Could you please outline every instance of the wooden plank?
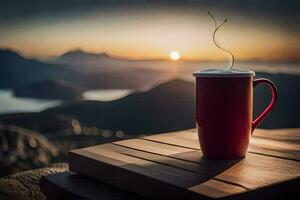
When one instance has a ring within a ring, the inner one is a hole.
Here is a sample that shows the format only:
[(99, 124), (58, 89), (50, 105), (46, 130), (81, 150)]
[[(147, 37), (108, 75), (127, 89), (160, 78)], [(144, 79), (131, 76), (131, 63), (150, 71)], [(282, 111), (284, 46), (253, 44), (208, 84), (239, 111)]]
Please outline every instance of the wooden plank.
[(216, 178), (230, 182), (233, 182), (244, 186), (251, 189), (255, 189), (273, 184), (290, 180), (295, 178), (300, 179), (300, 162), (289, 160), (282, 159), (271, 157), (252, 154), (248, 154), (248, 156), (240, 161), (230, 168), (216, 176)]
[(252, 137), (252, 153), (248, 153), (245, 159), (227, 160), (215, 160), (205, 159), (199, 149), (197, 134), (194, 130), (150, 136), (144, 137), (140, 139), (133, 139), (115, 142), (110, 144), (99, 145), (81, 149), (70, 152), (70, 160), (69, 162), (71, 170), (105, 182), (111, 185), (117, 186), (125, 190), (140, 194), (151, 199), (189, 199), (200, 198), (209, 199), (213, 198), (248, 199), (258, 196), (262, 198), (274, 198), (277, 194), (292, 193), (299, 195), (300, 191), (296, 188), (300, 185), (300, 162), (297, 160), (299, 148), (297, 140), (292, 140), (298, 137), (298, 129), (294, 129), (297, 131), (286, 133), (276, 132), (277, 138), (273, 139), (269, 138), (271, 133), (263, 131)]
[[(136, 193), (142, 193), (142, 195), (152, 199), (159, 198), (158, 192), (152, 193), (146, 189), (149, 188), (154, 191), (161, 191), (160, 187), (163, 188), (169, 193), (177, 191), (177, 195), (180, 196), (178, 193), (177, 187), (172, 186), (172, 185), (164, 187), (162, 183), (154, 178), (150, 178), (147, 176), (143, 176), (139, 173), (134, 170), (132, 171), (123, 168), (116, 165), (115, 159), (110, 159), (106, 157), (91, 153), (81, 150), (71, 151), (69, 157), (69, 162), (70, 170), (77, 173), (85, 175), (93, 179), (98, 179), (96, 180), (102, 181), (110, 185), (116, 186), (128, 191)], [(181, 195), (182, 198), (186, 197), (186, 195)], [(112, 162), (108, 161), (112, 160)]]
[(281, 141), (262, 138), (256, 137), (252, 137), (250, 142), (249, 151), (251, 153), (255, 153), (259, 154), (272, 156), (282, 158), (300, 161), (300, 144), (299, 144), (292, 142)]
[[(62, 172), (64, 173), (53, 174), (42, 177), (39, 185), (41, 190), (46, 197), (47, 200), (71, 200), (75, 199), (80, 200), (99, 200), (97, 199), (106, 200), (121, 200), (125, 199), (138, 200), (142, 200), (143, 198), (128, 192), (120, 190), (120, 189), (106, 184), (102, 182), (95, 181), (85, 176), (81, 175), (71, 172)], [(239, 193), (239, 189), (231, 196), (227, 196), (226, 199), (264, 199), (280, 199), (300, 199), (300, 193), (295, 192), (295, 193), (290, 192), (292, 187), (294, 191), (299, 191), (299, 187), (291, 181), (286, 184), (279, 184), (270, 186), (267, 190), (264, 188), (260, 188), (254, 191), (250, 191)], [(227, 191), (229, 189), (222, 189), (228, 185), (220, 185), (218, 181), (210, 180), (208, 185), (206, 182), (199, 186), (195, 186), (190, 190), (194, 190), (197, 192), (207, 194), (214, 195), (216, 189), (221, 190)], [(236, 189), (232, 188), (229, 190), (233, 191)], [(227, 187), (231, 187), (230, 185)], [(201, 187), (205, 187), (204, 189)]]
[[(104, 144), (106, 145), (101, 145), (85, 148), (81, 150), (94, 154), (98, 155), (103, 156), (110, 159), (120, 161), (116, 166), (123, 167), (129, 170), (138, 172), (141, 170), (143, 174), (147, 174), (152, 177), (157, 179), (163, 181), (167, 180), (180, 187), (187, 187), (191, 185), (195, 185), (201, 181), (207, 180), (207, 176), (200, 175), (172, 167), (147, 160), (142, 158), (134, 157), (129, 155), (123, 154), (124, 148), (119, 147), (111, 144)], [(115, 164), (115, 162), (108, 162)]]
[[(178, 151), (171, 152), (172, 145), (165, 144), (139, 139), (134, 139), (132, 140), (128, 140), (116, 142), (114, 143), (116, 144), (138, 150), (154, 153), (158, 152), (163, 145), (168, 146), (168, 151), (160, 151), (160, 155), (168, 156), (172, 158), (178, 158), (198, 163), (198, 170), (194, 172), (210, 175), (216, 175), (215, 178), (223, 181), (242, 186), (249, 189), (253, 189), (273, 184), (277, 182), (284, 181), (297, 177), (300, 177), (300, 162), (253, 154), (248, 154), (246, 158), (241, 160), (225, 161), (216, 161), (202, 158), (199, 154), (199, 151), (195, 156), (191, 156), (188, 154), (193, 154), (195, 151), (182, 150), (182, 153), (177, 150), (181, 147), (172, 146)], [(169, 163), (169, 165), (176, 164), (176, 167), (182, 167), (186, 165), (180, 164), (180, 162)], [(143, 148), (144, 145), (148, 148)]]
[[(170, 145), (166, 145), (162, 143), (158, 143), (156, 142), (139, 139), (130, 139), (121, 141), (118, 142), (114, 142), (114, 144), (118, 144), (123, 145), (121, 144), (125, 143), (129, 145), (135, 145), (136, 148), (140, 150), (145, 150), (143, 151), (151, 150), (153, 154), (154, 153), (155, 153), (163, 155), (177, 154), (178, 153), (190, 152), (192, 150), (185, 147), (174, 146)], [(156, 148), (153, 148), (153, 145), (154, 143)]]
[(217, 173), (214, 171), (218, 171), (224, 169), (224, 167), (226, 167), (230, 166), (238, 161), (239, 160), (228, 160), (226, 161), (210, 160), (203, 158), (201, 151), (197, 150), (192, 150), (187, 148), (174, 146), (172, 145), (162, 143), (158, 143), (154, 141), (150, 141), (141, 139), (130, 139), (128, 140), (120, 141), (112, 143), (114, 144), (134, 149), (141, 151), (157, 154), (184, 161), (188, 161), (196, 164), (196, 165), (199, 169), (199, 164), (201, 164), (200, 167), (204, 167), (199, 170), (208, 172), (212, 171), (212, 175), (213, 174)]
[(54, 200), (79, 199), (100, 200), (98, 199), (105, 200), (115, 200), (134, 199), (138, 199), (142, 200), (143, 198), (115, 187), (90, 179), (85, 176), (73, 173), (74, 172), (62, 172), (64, 173), (50, 174), (52, 175), (43, 176), (40, 181), (39, 185), (41, 190), (48, 200)]
[[(116, 145), (111, 147), (114, 151), (126, 155), (145, 160), (165, 165), (174, 167), (180, 169), (193, 172), (202, 175), (207, 181), (220, 172), (223, 171), (238, 162), (238, 160), (218, 161), (211, 160), (201, 159), (201, 154), (197, 154), (191, 157), (192, 162), (187, 162), (188, 158), (196, 151), (190, 152), (185, 154), (184, 159), (178, 159), (175, 153), (173, 158), (171, 154), (165, 154), (165, 155), (154, 153), (156, 146), (152, 149), (145, 150), (141, 151), (136, 148), (134, 150), (134, 145), (127, 146), (126, 144), (123, 146)], [(91, 151), (96, 152), (98, 147), (90, 147)], [(192, 159), (197, 156), (197, 161), (196, 159)], [(139, 140), (143, 142), (143, 140)]]
[[(286, 129), (255, 129), (254, 133), (253, 133), (252, 137), (258, 137), (273, 140), (285, 141), (290, 143), (300, 143), (300, 129), (298, 128), (290, 128)], [(186, 133), (195, 133), (197, 132), (196, 129), (189, 129), (187, 130), (179, 131), (167, 133), (157, 134), (150, 136), (147, 137), (166, 135), (164, 134), (176, 136), (179, 136), (183, 138), (195, 139), (198, 137), (196, 136), (192, 137), (188, 134)], [(181, 135), (185, 133), (187, 135)]]
[(190, 129), (192, 130), (181, 131), (169, 133), (166, 133), (154, 135), (142, 137), (142, 139), (153, 141), (160, 143), (170, 144), (175, 146), (193, 149), (198, 151), (199, 149), (200, 151), (200, 145), (199, 143), (197, 134), (195, 129)]
[[(133, 192), (142, 194), (149, 198), (169, 198), (182, 199), (195, 197), (207, 198), (210, 197), (187, 189), (206, 182), (206, 187), (210, 186), (209, 177), (206, 175), (199, 174), (169, 165), (165, 165), (155, 160), (154, 162), (125, 154), (129, 152), (127, 148), (123, 148), (112, 144), (106, 144), (77, 150), (70, 152), (70, 170), (86, 175)], [(245, 188), (221, 182), (220, 185), (226, 185), (222, 188), (234, 188), (234, 192), (239, 189), (239, 193), (247, 190)], [(217, 190), (213, 193), (213, 197), (222, 197), (233, 193), (233, 190), (216, 192)], [(154, 194), (153, 191), (157, 191)]]
[[(293, 130), (286, 129), (274, 131), (274, 137), (272, 137), (273, 131), (271, 130), (261, 130), (259, 129), (254, 132), (250, 142), (249, 153), (253, 153), (272, 156), (282, 158), (300, 161), (300, 129), (291, 129)], [(199, 150), (200, 148), (196, 131), (194, 129), (190, 130), (177, 132), (155, 135), (151, 136), (143, 137), (144, 139), (158, 142), (163, 143), (184, 147), (192, 149)]]
[(295, 143), (299, 144), (300, 142), (300, 129), (292, 128), (288, 129), (256, 129), (253, 134), (253, 137), (259, 138), (263, 138), (272, 140), (276, 140), (291, 143)]
[[(234, 194), (238, 194), (246, 191), (242, 191), (241, 187), (235, 185), (229, 184), (225, 184), (222, 182), (212, 179), (205, 182), (203, 183), (189, 188), (189, 190), (206, 195), (214, 198), (218, 198), (221, 196), (226, 196)], [(223, 195), (220, 194), (224, 193), (223, 194)]]

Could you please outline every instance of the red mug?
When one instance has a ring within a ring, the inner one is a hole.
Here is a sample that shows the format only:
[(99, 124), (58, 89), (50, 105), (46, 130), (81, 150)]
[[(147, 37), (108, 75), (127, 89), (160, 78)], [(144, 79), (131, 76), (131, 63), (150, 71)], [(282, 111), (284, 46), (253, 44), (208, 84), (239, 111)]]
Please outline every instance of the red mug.
[[(252, 71), (232, 69), (233, 70), (215, 69), (209, 69), (205, 70), (196, 71), (194, 75), (196, 79), (196, 121), (199, 141), (202, 152), (205, 157), (216, 159), (229, 159), (242, 158), (246, 155), (251, 135), (254, 130), (272, 109), (275, 104), (277, 96), (277, 90), (275, 85), (272, 81), (265, 79), (261, 79), (253, 80), (255, 73)], [(264, 83), (269, 86), (272, 92), (272, 100), (265, 110), (253, 121), (253, 88), (260, 83)]]

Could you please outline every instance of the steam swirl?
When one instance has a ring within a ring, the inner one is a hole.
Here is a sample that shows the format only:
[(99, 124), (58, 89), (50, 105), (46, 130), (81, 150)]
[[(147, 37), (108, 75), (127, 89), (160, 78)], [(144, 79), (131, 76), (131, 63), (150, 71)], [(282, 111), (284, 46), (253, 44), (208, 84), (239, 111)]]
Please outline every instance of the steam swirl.
[(222, 51), (226, 52), (227, 53), (231, 56), (231, 65), (229, 66), (229, 70), (231, 71), (233, 67), (235, 59), (233, 53), (230, 51), (222, 47), (217, 43), (216, 38), (216, 34), (219, 29), (229, 20), (225, 19), (223, 23), (218, 26), (216, 21), (213, 15), (209, 12), (207, 13), (210, 15), (214, 22), (215, 28), (215, 29), (213, 33), (213, 41), (215, 46)]

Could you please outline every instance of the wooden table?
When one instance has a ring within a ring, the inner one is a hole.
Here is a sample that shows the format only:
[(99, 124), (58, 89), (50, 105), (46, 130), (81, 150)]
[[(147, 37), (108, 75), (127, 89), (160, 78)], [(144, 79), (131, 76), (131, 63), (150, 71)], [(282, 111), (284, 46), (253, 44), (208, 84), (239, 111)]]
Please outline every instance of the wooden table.
[[(218, 161), (203, 158), (200, 150), (196, 131), (192, 130), (162, 134), (127, 140), (70, 151), (70, 170), (102, 182), (97, 183), (93, 181), (92, 187), (96, 191), (103, 191), (119, 194), (118, 198), (125, 199), (129, 197), (139, 198), (141, 196), (152, 199), (213, 199), (217, 198), (224, 199), (254, 199), (259, 198), (268, 199), (300, 197), (300, 129), (258, 130), (254, 132), (246, 159)], [(62, 184), (60, 180), (64, 179), (61, 175), (55, 178), (52, 176), (43, 178), (42, 190), (47, 194), (47, 188), (50, 183), (55, 185), (63, 191), (67, 189), (73, 193), (70, 184), (79, 185), (73, 181)], [(90, 199), (98, 199), (91, 195), (82, 196), (79, 188), (76, 196)], [(108, 184), (121, 189), (103, 190)], [(124, 192), (127, 191), (140, 195), (138, 196)], [(86, 182), (92, 182), (89, 178)], [(80, 187), (83, 191), (87, 189)], [(108, 197), (105, 199), (114, 199)]]
[(129, 199), (134, 200), (142, 200), (143, 198), (139, 196), (112, 186), (105, 184), (105, 183), (93, 180), (85, 176), (81, 175), (71, 172), (65, 172), (61, 173), (53, 174), (42, 177), (40, 184), (40, 188), (41, 190), (47, 198), (47, 200), (75, 200), (79, 199), (102, 200), (125, 200)]

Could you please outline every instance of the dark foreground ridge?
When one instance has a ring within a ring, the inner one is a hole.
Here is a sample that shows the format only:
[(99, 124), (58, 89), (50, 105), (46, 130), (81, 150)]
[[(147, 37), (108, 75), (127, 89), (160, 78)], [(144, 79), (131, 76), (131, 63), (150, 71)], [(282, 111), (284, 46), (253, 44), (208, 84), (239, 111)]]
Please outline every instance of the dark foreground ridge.
[[(195, 113), (194, 108), (195, 104), (194, 97), (194, 84), (180, 79), (176, 79), (161, 84), (147, 91), (133, 93), (121, 99), (109, 102), (93, 101), (81, 101), (69, 102), (57, 107), (49, 109), (39, 113), (35, 113), (17, 116), (9, 115), (4, 115), (0, 116), (0, 121), (6, 124), (15, 124), (19, 126), (34, 129), (36, 124), (43, 124), (48, 121), (56, 118), (61, 115), (76, 118), (82, 123), (88, 126), (94, 126), (102, 129), (117, 130), (121, 130), (129, 134), (146, 134), (180, 130), (195, 127), (194, 117)], [(279, 95), (277, 103), (274, 109), (261, 124), (259, 128), (295, 128), (299, 127), (300, 121), (298, 114), (300, 109), (298, 105), (299, 99), (300, 82), (297, 76), (281, 74), (277, 74), (257, 73), (257, 77), (264, 77), (273, 80), (277, 86)], [(266, 86), (258, 86), (254, 92), (254, 116), (257, 116), (266, 106), (269, 103), (271, 96), (270, 92)]]
[(43, 81), (34, 83), (14, 89), (14, 95), (20, 97), (28, 97), (42, 99), (52, 99), (71, 100), (78, 100), (82, 99), (82, 93), (85, 89), (75, 84), (70, 83), (63, 80), (46, 80), (48, 81)]

